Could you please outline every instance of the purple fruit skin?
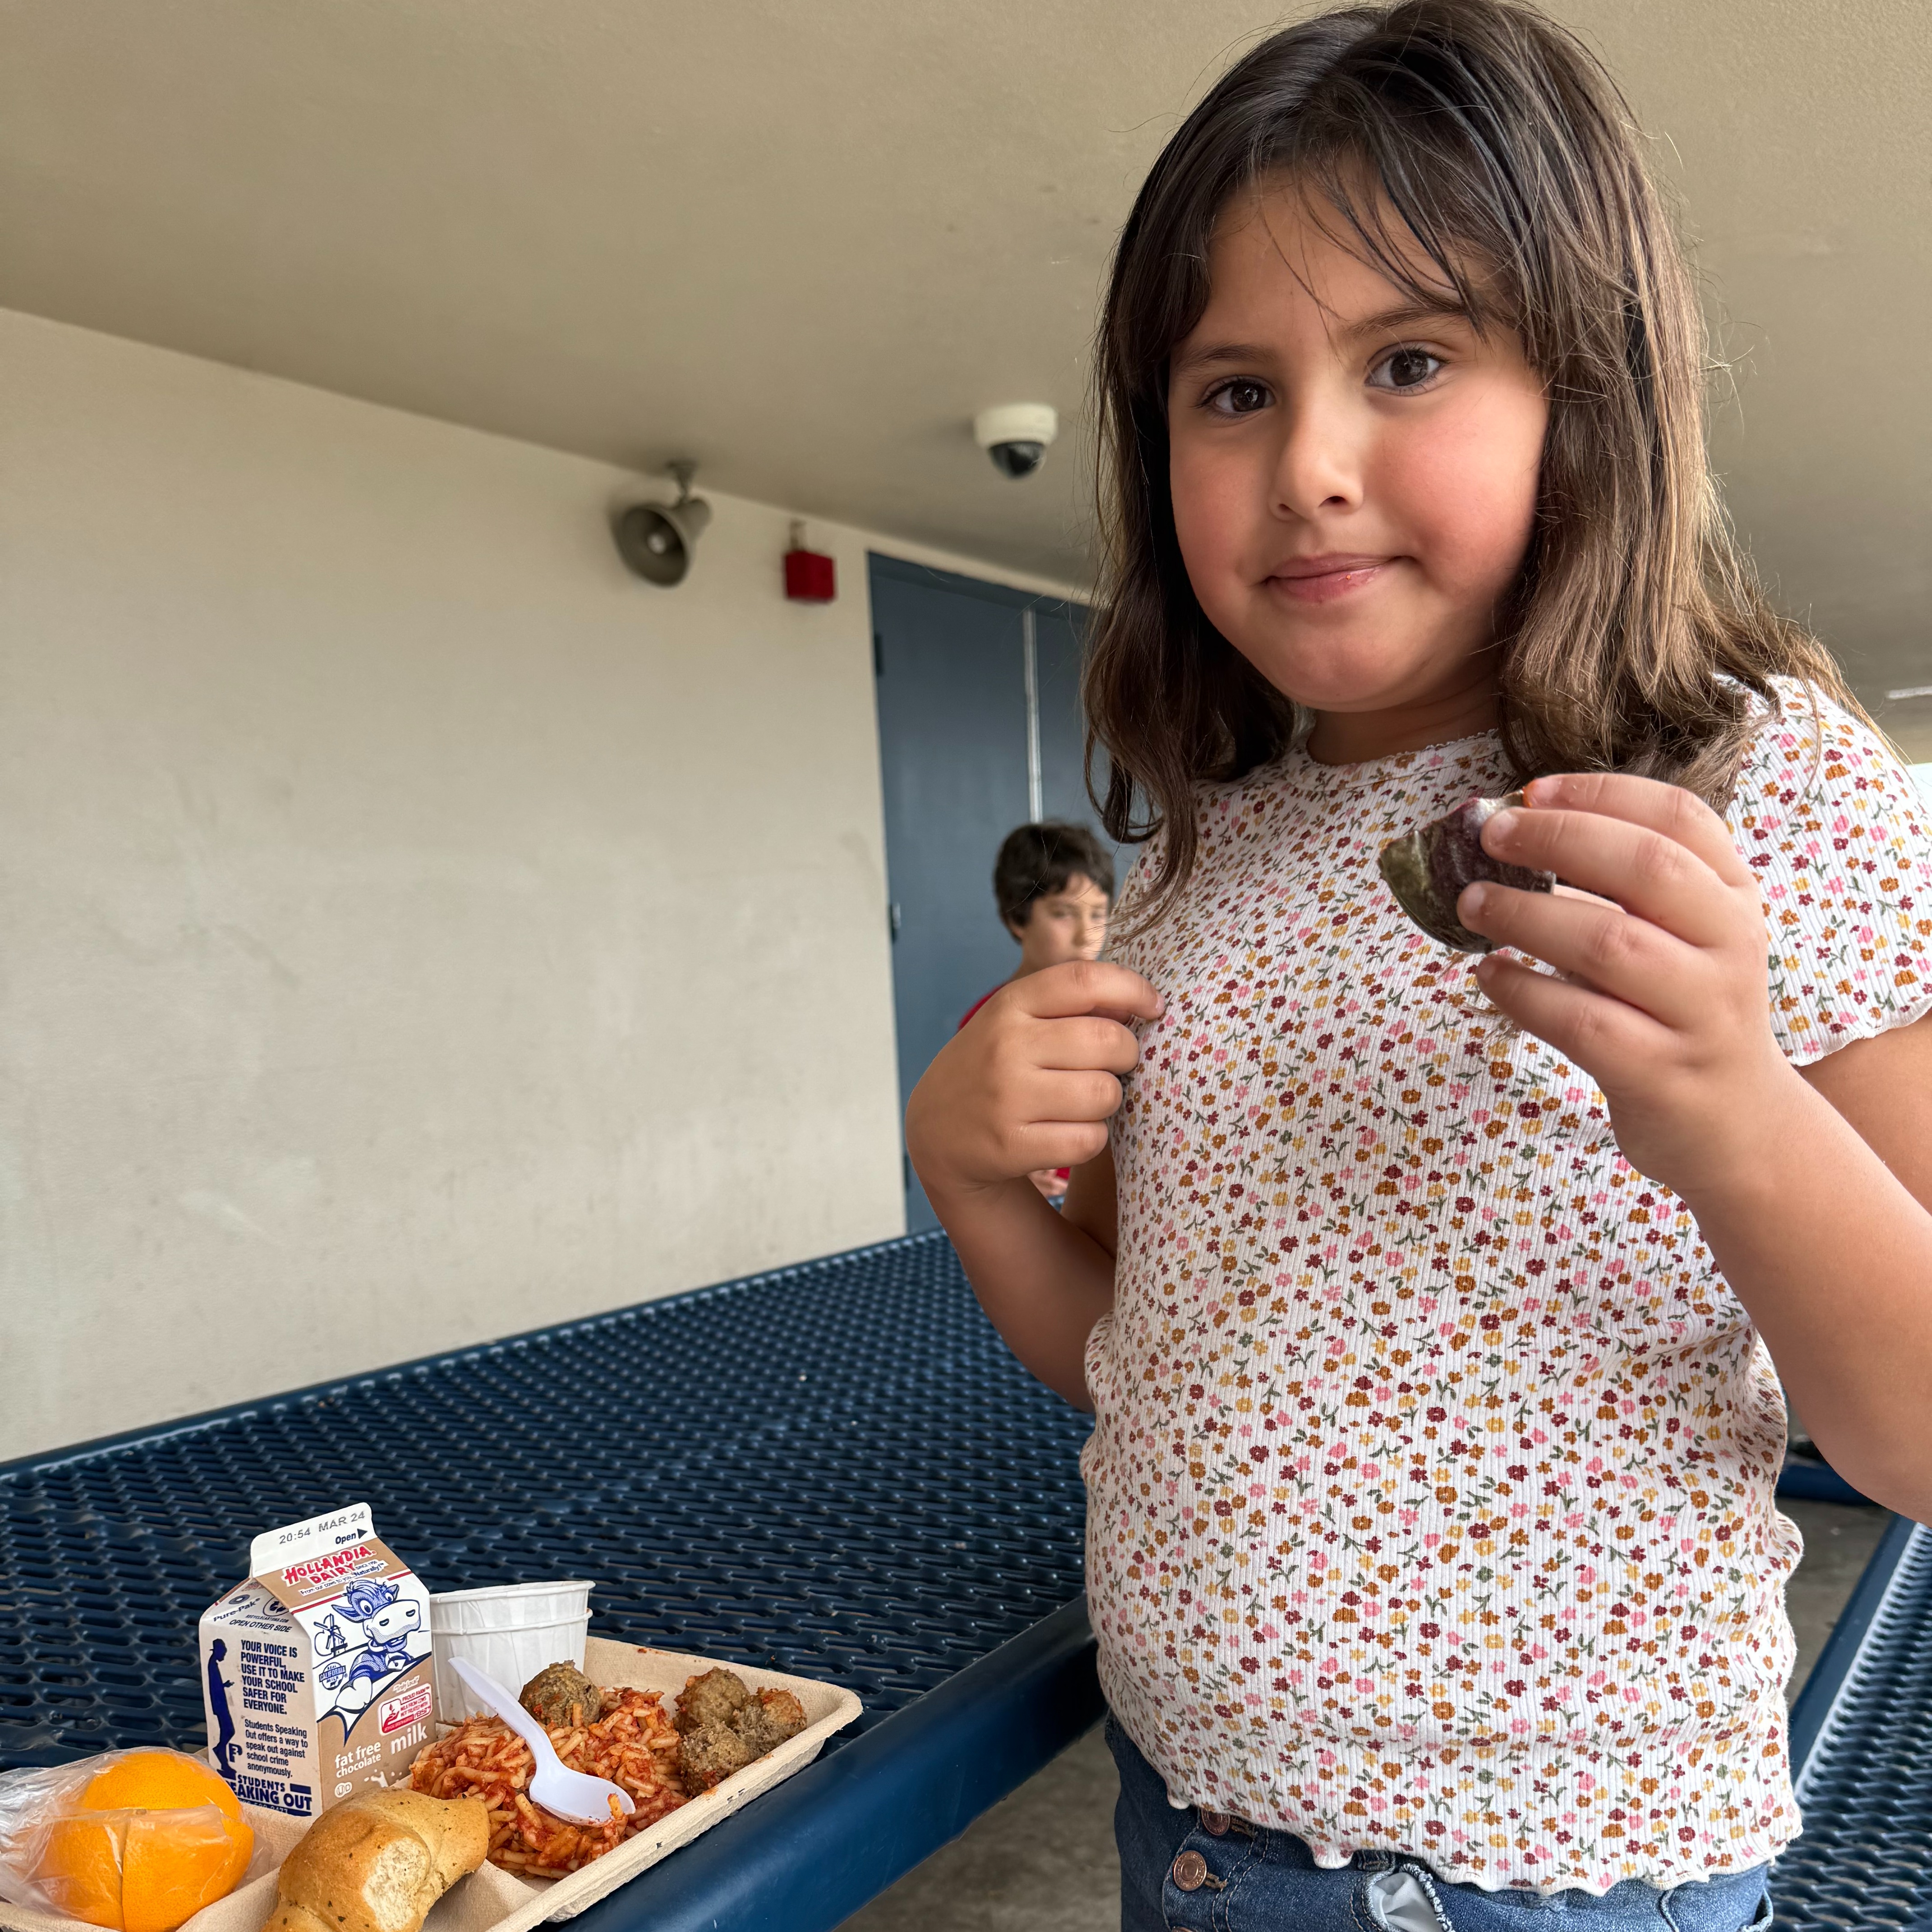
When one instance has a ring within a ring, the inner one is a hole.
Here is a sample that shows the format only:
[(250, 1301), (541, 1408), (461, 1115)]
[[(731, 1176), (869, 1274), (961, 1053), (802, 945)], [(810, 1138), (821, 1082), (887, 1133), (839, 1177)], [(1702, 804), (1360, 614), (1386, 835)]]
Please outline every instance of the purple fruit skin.
[[(1478, 880), (1497, 883), (1533, 892), (1549, 892), (1554, 884), (1554, 874), (1499, 862), (1484, 850), (1480, 840), (1484, 826), (1498, 812), (1523, 803), (1520, 792), (1497, 798), (1472, 796), (1411, 836), (1419, 838), (1423, 849), (1436, 926), (1418, 920), (1430, 936), (1464, 951), (1487, 952), (1492, 943), (1462, 927), (1455, 910), (1462, 890)], [(1405, 905), (1412, 919), (1416, 911)]]
[(1552, 875), (1498, 861), (1486, 851), (1480, 842), (1482, 829), (1500, 811), (1522, 802), (1520, 793), (1500, 798), (1471, 797), (1426, 830), (1431, 880), (1445, 910), (1452, 916), (1462, 890), (1478, 880), (1499, 883), (1532, 891), (1549, 891)]

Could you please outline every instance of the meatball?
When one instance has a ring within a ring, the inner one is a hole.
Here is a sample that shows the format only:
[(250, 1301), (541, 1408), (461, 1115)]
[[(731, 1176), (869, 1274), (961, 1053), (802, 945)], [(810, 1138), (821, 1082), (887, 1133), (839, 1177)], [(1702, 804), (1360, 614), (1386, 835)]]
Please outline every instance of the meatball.
[(680, 1745), (680, 1765), (682, 1781), (692, 1797), (708, 1790), (751, 1762), (756, 1754), (737, 1732), (723, 1723), (711, 1723), (686, 1730)]
[(802, 1706), (794, 1694), (782, 1689), (762, 1690), (738, 1711), (733, 1726), (754, 1756), (761, 1756), (806, 1729), (807, 1720)]
[(603, 1700), (599, 1690), (582, 1672), (568, 1662), (560, 1661), (547, 1666), (522, 1688), (518, 1700), (525, 1709), (548, 1727), (577, 1728), (596, 1723), (602, 1712)]
[(751, 1693), (741, 1678), (729, 1670), (717, 1668), (689, 1678), (678, 1700), (675, 1723), (680, 1732), (690, 1733), (710, 1725), (730, 1726), (740, 1710), (751, 1701)]

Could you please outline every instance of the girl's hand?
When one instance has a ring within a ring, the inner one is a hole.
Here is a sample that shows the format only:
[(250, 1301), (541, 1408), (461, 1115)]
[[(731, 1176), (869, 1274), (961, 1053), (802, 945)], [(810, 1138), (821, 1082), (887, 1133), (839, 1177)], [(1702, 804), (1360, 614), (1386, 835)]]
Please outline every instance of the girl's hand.
[(907, 1109), (908, 1152), (936, 1208), (940, 1198), (1024, 1178), (1039, 1169), (1076, 1166), (1094, 1157), (1107, 1143), (1106, 1120), (1120, 1106), (1120, 1079), (1138, 1060), (1138, 1042), (1124, 1021), (1158, 1017), (1162, 1003), (1148, 981), (1120, 965), (1080, 961), (1044, 969), (1012, 982), (995, 994), (937, 1056), (916, 1087)]
[(1588, 1071), (1606, 1095), (1619, 1147), (1634, 1168), (1687, 1198), (1742, 1178), (1764, 1135), (1777, 1132), (1802, 1083), (1779, 1051), (1768, 1021), (1766, 934), (1758, 888), (1720, 818), (1689, 791), (1626, 774), (1593, 774), (1540, 778), (1526, 788), (1528, 808), (1499, 813), (1484, 828), (1483, 845), (1496, 858), (1547, 872), (1598, 899), (1479, 883), (1461, 894), (1457, 916), (1474, 932), (1544, 962), (1564, 976), (1555, 980), (1515, 961), (1488, 955), (1474, 968), (1480, 984), (1496, 1006)]

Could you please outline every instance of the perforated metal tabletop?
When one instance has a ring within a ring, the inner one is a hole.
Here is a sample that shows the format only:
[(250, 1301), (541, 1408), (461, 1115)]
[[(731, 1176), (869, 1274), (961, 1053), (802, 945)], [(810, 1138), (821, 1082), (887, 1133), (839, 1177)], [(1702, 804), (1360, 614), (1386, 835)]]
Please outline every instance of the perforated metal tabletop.
[(1835, 1627), (1791, 1714), (1791, 1741), (1804, 1833), (1778, 1863), (1773, 1891), (1779, 1927), (1922, 1931), (1932, 1926), (1932, 1529), (1895, 1517)]
[[(816, 1932), (833, 1927), (1073, 1740), (1100, 1712), (1082, 1592), (1080, 1450), (1088, 1424), (1018, 1367), (979, 1312), (944, 1236), (934, 1233), (0, 1468), (0, 1768), (143, 1743), (202, 1743), (194, 1628), (202, 1610), (244, 1574), (253, 1534), (350, 1502), (368, 1501), (380, 1532), (436, 1590), (569, 1576), (592, 1579), (595, 1631), (843, 1682), (866, 1700), (865, 1717), (815, 1764), (583, 1916), (581, 1932)], [(1901, 1523), (1889, 1533), (1792, 1719), (1808, 1829), (1776, 1876), (1780, 1926), (1932, 1928), (1932, 1534)]]

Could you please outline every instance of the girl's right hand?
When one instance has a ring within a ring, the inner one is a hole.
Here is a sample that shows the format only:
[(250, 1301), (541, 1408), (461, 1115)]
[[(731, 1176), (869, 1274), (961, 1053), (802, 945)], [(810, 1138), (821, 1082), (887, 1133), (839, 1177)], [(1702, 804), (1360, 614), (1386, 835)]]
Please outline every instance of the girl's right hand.
[(1162, 998), (1142, 976), (1117, 964), (1078, 961), (1044, 969), (1010, 982), (994, 994), (936, 1057), (913, 1091), (905, 1119), (908, 1154), (929, 1196), (934, 1199), (1001, 1185), (1043, 1168), (1076, 1167), (1095, 1157), (1107, 1144), (1106, 1122), (1121, 1104), (1120, 1078), (1138, 1064), (1138, 1043), (1125, 1022), (1160, 1017)]

